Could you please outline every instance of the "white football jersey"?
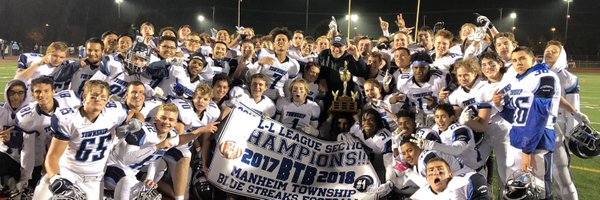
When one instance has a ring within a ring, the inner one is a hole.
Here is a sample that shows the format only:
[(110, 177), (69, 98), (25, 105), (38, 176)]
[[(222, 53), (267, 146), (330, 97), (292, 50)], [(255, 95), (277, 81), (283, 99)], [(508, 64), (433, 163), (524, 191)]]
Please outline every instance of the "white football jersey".
[(486, 102), (476, 101), (480, 98), (476, 98), (487, 85), (487, 81), (481, 79), (477, 79), (469, 91), (465, 91), (467, 90), (462, 86), (460, 86), (449, 95), (448, 100), (451, 105), (460, 107), (462, 109), (468, 108), (475, 112), (474, 115), (477, 116), (477, 111), (481, 108), (490, 108), (491, 106), (488, 101)]
[(371, 137), (367, 137), (365, 133), (363, 132), (362, 128), (357, 121), (350, 129), (349, 133), (360, 140), (364, 145), (371, 149), (373, 153), (379, 154), (383, 154), (392, 153), (392, 148), (391, 133), (388, 129), (384, 128), (379, 130)]
[(493, 97), (496, 91), (503, 93), (507, 93), (510, 89), (510, 82), (508, 82), (509, 78), (504, 78), (506, 75), (506, 73), (500, 82), (493, 83), (488, 81), (481, 81), (485, 83), (479, 90), (475, 96), (475, 101), (477, 102), (486, 103), (490, 105), (492, 109), (489, 111), (491, 111), (489, 123), (493, 123), (502, 121), (506, 121), (499, 114), (498, 116), (499, 109), (493, 102)]
[(62, 108), (52, 116), (51, 122), (54, 138), (61, 140), (69, 141), (68, 145), (59, 162), (61, 169), (65, 169), (83, 176), (102, 176), (105, 168), (107, 159), (113, 145), (111, 145), (115, 129), (125, 121), (127, 117), (127, 113), (120, 103), (109, 101), (104, 109), (93, 123), (80, 114), (77, 108)]
[(202, 116), (198, 116), (192, 103), (188, 103), (187, 101), (180, 99), (171, 99), (170, 102), (175, 104), (179, 109), (179, 119), (185, 126), (185, 131), (192, 131), (215, 121), (219, 118), (220, 114), (220, 110), (214, 101), (211, 101), (209, 105), (202, 114)]
[(237, 102), (241, 103), (245, 105), (249, 108), (263, 115), (270, 117), (274, 117), (275, 113), (276, 113), (276, 109), (275, 105), (271, 99), (263, 95), (261, 101), (257, 102), (252, 98), (248, 91), (236, 86), (230, 90), (230, 98), (228, 101), (233, 104), (233, 102)]
[(396, 85), (396, 89), (398, 90), (406, 84), (411, 78), (413, 74), (412, 73), (412, 67), (411, 70), (407, 73), (402, 73), (400, 69), (395, 72), (394, 73), (393, 75), (396, 80), (397, 80)]
[(43, 58), (44, 56), (43, 54), (35, 53), (24, 53), (20, 55), (18, 60), (17, 63), (18, 71), (21, 71), (26, 69), (32, 65), (32, 64), (40, 62)]
[[(448, 54), (439, 59), (434, 60), (433, 65), (434, 66), (441, 71), (445, 73), (449, 73), (450, 66), (454, 64), (457, 60), (462, 59), (462, 56), (459, 54), (452, 53), (448, 53)], [(435, 59), (435, 54), (431, 57)]]
[[(151, 77), (145, 73), (142, 73), (131, 75), (123, 68), (123, 63), (119, 59), (115, 59), (110, 61), (107, 63), (108, 71), (98, 71), (94, 74), (90, 80), (101, 80), (107, 82), (109, 85), (110, 95), (116, 95), (122, 97), (125, 95), (127, 88), (130, 82), (135, 81), (140, 81), (145, 84), (147, 89), (149, 88), (153, 81)], [(108, 72), (108, 74), (105, 73)]]
[(277, 119), (286, 126), (293, 129), (299, 130), (303, 130), (305, 127), (310, 126), (317, 128), (319, 115), (320, 115), (320, 108), (315, 102), (310, 100), (306, 100), (303, 104), (299, 105), (293, 102), (288, 98), (280, 98), (276, 104), (276, 115), (281, 115)]
[(414, 76), (399, 89), (400, 92), (407, 95), (408, 101), (411, 107), (415, 107), (422, 110), (428, 114), (433, 114), (434, 107), (428, 106), (426, 98), (432, 98), (436, 101), (438, 101), (439, 92), (445, 88), (445, 83), (444, 74), (439, 71), (432, 71), (429, 81), (422, 84), (415, 82)]
[(258, 57), (258, 61), (266, 57), (270, 57), (274, 59), (274, 62), (272, 66), (265, 65), (261, 65), (257, 62), (251, 65), (248, 65), (249, 70), (249, 74), (255, 74), (260, 73), (266, 75), (269, 80), (270, 86), (269, 84), (268, 89), (265, 93), (265, 95), (272, 99), (276, 99), (280, 97), (285, 97), (284, 88), (286, 81), (293, 79), (298, 75), (300, 68), (298, 61), (287, 56), (283, 62), (279, 62), (279, 61), (275, 56), (271, 54), (266, 51), (261, 51)]
[(16, 116), (16, 124), (24, 131), (20, 162), (22, 169), (22, 174), (26, 177), (31, 178), (32, 171), (34, 167), (43, 165), (47, 149), (50, 143), (52, 135), (51, 124), (51, 115), (63, 108), (79, 108), (81, 105), (81, 101), (72, 90), (65, 90), (55, 94), (54, 99), (54, 111), (50, 113), (46, 113), (39, 107), (37, 102), (33, 102), (19, 111)]
[(465, 165), (472, 169), (477, 169), (483, 165), (487, 161), (483, 159), (479, 153), (475, 148), (476, 144), (475, 143), (474, 135), (471, 129), (467, 126), (462, 125), (458, 123), (456, 123), (449, 126), (447, 130), (442, 132), (438, 130), (437, 124), (433, 129), (441, 132), (440, 134), (441, 144), (436, 142), (433, 147), (432, 150), (440, 151), (457, 157), (461, 159)]
[(447, 187), (442, 192), (438, 193), (433, 192), (429, 184), (420, 188), (417, 192), (410, 197), (410, 199), (417, 200), (429, 200), (433, 199), (438, 200), (460, 200), (483, 199), (489, 199), (487, 186), (485, 183), (485, 178), (479, 174), (472, 172), (470, 173), (454, 175), (448, 183)]
[[(163, 141), (158, 138), (158, 134), (153, 124), (148, 122), (145, 122), (140, 131), (128, 133), (128, 135), (118, 141), (110, 155), (108, 161), (108, 166), (118, 167), (118, 168), (122, 169), (126, 176), (135, 176), (143, 167), (148, 165), (163, 156), (167, 151), (167, 149), (154, 149), (156, 145)], [(174, 137), (178, 135), (174, 129), (169, 132), (166, 138)], [(136, 151), (138, 151), (135, 155), (143, 157), (133, 157), (129, 154)], [(148, 151), (142, 154), (139, 151), (144, 151), (144, 148)]]
[(164, 92), (164, 96), (170, 96), (174, 97), (178, 96), (174, 91), (175, 85), (178, 83), (184, 86), (185, 87), (193, 90), (195, 88), (192, 88), (189, 75), (186, 68), (182, 66), (169, 65), (168, 68), (169, 72), (168, 76), (163, 78), (158, 85), (163, 91)]
[[(95, 69), (91, 69), (91, 67), (87, 66), (88, 67), (78, 69), (72, 76), (69, 89), (75, 91), (76, 94), (80, 95), (83, 93), (84, 87), (86, 81), (91, 79), (94, 74), (99, 71), (100, 68), (105, 67), (101, 65), (99, 67)], [(58, 88), (57, 91), (59, 91)]]
[[(8, 143), (0, 142), (0, 151), (6, 154), (11, 157), (14, 161), (20, 162), (20, 149), (22, 148), (23, 140), (23, 132), (12, 129), (14, 130), (11, 133), (11, 139)], [(15, 120), (16, 115), (14, 115), (12, 109), (10, 109), (8, 103), (0, 103), (0, 128), (6, 129), (16, 125)]]

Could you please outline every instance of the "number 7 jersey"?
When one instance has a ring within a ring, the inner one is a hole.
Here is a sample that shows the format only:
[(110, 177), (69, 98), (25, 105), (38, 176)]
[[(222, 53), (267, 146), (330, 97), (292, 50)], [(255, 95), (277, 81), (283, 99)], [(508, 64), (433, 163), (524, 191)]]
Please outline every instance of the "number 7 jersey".
[(126, 120), (127, 114), (125, 110), (121, 104), (110, 101), (93, 123), (86, 118), (75, 108), (62, 108), (51, 117), (51, 127), (53, 131), (53, 137), (57, 139), (69, 142), (67, 147), (59, 162), (61, 169), (65, 168), (80, 175), (98, 176), (102, 175), (110, 152), (113, 145), (111, 145), (114, 134), (114, 129)]

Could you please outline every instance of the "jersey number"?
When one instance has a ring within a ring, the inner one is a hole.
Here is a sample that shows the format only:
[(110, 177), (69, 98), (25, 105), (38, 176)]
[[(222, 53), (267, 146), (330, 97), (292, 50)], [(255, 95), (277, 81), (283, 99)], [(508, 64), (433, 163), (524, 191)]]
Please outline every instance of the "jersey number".
[[(94, 154), (91, 159), (92, 162), (100, 160), (104, 158), (105, 151), (106, 151), (111, 139), (111, 135), (106, 135), (106, 136), (83, 139), (81, 142), (81, 146), (76, 153), (75, 158), (78, 161), (84, 162), (89, 160), (89, 158), (92, 153)], [(97, 144), (97, 148), (95, 149), (89, 149), (85, 148), (90, 144)]]
[(272, 83), (269, 87), (271, 89), (275, 89), (276, 84), (282, 79), (283, 75), (282, 75), (275, 73), (273, 74), (274, 78), (274, 79)]
[(521, 104), (528, 104), (529, 102), (529, 98), (527, 97), (519, 97), (515, 99), (515, 105), (516, 109), (514, 117), (515, 117), (515, 121), (517, 124), (524, 125), (524, 124), (527, 120), (527, 117), (529, 112), (529, 108), (525, 107), (521, 107), (524, 106)]

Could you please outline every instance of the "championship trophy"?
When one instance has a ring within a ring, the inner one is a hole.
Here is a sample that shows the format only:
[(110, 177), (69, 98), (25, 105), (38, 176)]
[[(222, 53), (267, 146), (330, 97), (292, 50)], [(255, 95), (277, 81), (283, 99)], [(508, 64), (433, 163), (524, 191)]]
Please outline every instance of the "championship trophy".
[(352, 74), (348, 71), (347, 62), (345, 62), (343, 70), (340, 71), (340, 78), (343, 82), (344, 88), (342, 92), (342, 96), (338, 97), (340, 91), (332, 91), (333, 97), (332, 107), (331, 112), (337, 112), (358, 113), (358, 105), (357, 101), (359, 93), (353, 91), (351, 92), (352, 96), (346, 95), (348, 83), (352, 78)]

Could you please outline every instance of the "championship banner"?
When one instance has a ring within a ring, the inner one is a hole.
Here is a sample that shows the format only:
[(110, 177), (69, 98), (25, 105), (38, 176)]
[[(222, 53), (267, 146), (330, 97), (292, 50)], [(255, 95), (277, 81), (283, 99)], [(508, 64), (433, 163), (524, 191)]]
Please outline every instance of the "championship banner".
[(217, 141), (217, 145), (207, 177), (210, 182), (224, 191), (259, 199), (356, 199), (352, 197), (366, 191), (367, 187), (379, 185), (379, 180), (360, 142), (354, 143), (324, 141), (299, 131), (285, 127), (279, 121), (264, 117), (240, 103), (232, 112), (223, 126)]

